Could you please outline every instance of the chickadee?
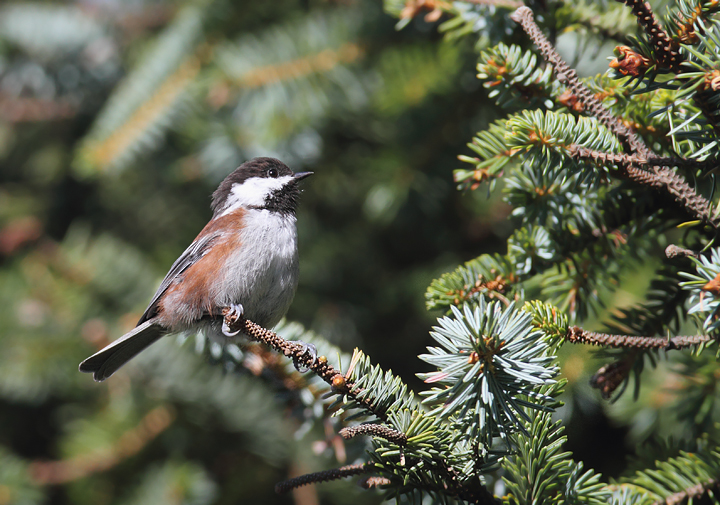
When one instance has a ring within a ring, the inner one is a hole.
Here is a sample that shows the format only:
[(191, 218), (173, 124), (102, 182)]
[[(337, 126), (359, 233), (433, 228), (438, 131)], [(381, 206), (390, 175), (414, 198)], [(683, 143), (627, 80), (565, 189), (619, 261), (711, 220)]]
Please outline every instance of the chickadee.
[(291, 169), (277, 159), (263, 157), (247, 161), (226, 177), (212, 196), (212, 218), (182, 255), (174, 262), (135, 328), (81, 363), (79, 367), (80, 372), (92, 373), (95, 381), (104, 381), (131, 359), (161, 337), (170, 333), (203, 330), (211, 336), (233, 336), (221, 315), (222, 308), (230, 308), (233, 315), (245, 317), (266, 328), (273, 328), (286, 313), (293, 298), (298, 282), (298, 264), (296, 210), (300, 192), (297, 183), (313, 172), (293, 173)]

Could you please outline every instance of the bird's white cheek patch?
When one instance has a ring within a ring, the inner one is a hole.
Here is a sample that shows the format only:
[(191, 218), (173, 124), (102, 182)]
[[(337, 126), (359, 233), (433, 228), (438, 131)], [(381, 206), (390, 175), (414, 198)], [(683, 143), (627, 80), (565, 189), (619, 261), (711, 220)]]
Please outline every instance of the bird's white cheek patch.
[(265, 204), (265, 200), (267, 196), (281, 188), (292, 180), (292, 176), (286, 176), (277, 178), (263, 178), (255, 177), (248, 179), (243, 184), (234, 184), (228, 196), (228, 201), (224, 210), (221, 215), (224, 215), (235, 210), (240, 207), (261, 207)]

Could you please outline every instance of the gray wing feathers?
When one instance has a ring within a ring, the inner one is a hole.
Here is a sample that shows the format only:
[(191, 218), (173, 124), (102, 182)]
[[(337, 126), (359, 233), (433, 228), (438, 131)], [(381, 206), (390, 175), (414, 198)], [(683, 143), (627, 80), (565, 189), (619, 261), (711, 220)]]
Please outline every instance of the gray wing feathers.
[(197, 238), (174, 263), (165, 277), (139, 322), (137, 327), (82, 362), (79, 367), (80, 372), (92, 373), (95, 380), (99, 382), (106, 379), (132, 358), (167, 333), (166, 329), (156, 323), (155, 317), (159, 300), (176, 278), (208, 252), (209, 247), (220, 234), (214, 233)]
[(93, 373), (94, 380), (100, 382), (105, 380), (131, 359), (165, 334), (165, 330), (151, 319), (143, 323), (82, 362), (79, 366), (79, 371), (87, 373)]
[(153, 297), (146, 310), (138, 322), (139, 325), (155, 316), (158, 302), (161, 297), (171, 284), (179, 275), (196, 262), (208, 251), (209, 247), (219, 235), (219, 233), (207, 235), (199, 238), (194, 241), (173, 264)]

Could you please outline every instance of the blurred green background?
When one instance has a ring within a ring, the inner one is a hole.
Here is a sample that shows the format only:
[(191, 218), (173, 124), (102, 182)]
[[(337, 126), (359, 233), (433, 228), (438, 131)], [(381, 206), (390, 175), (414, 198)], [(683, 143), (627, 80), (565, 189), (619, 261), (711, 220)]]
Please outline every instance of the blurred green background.
[[(230, 367), (200, 341), (167, 338), (102, 385), (76, 370), (80, 361), (133, 326), (166, 271), (210, 217), (209, 195), (226, 174), (252, 156), (276, 156), (295, 169), (316, 172), (305, 184), (298, 218), (301, 262), (300, 285), (287, 319), (299, 322), (348, 353), (355, 345), (417, 387), (418, 355), (429, 343), (428, 331), (437, 315), (424, 309), (424, 291), (433, 278), (482, 253), (503, 251), (512, 225), (500, 191), (459, 193), (451, 177), (467, 142), (499, 115), (475, 76), (477, 51), (470, 39), (498, 40), (509, 35), (507, 13), (477, 5), (468, 8), (468, 23), (478, 36), (444, 41), (433, 20), (418, 16), (399, 32), (379, 1), (276, 0), (271, 2), (111, 0), (80, 1), (4, 3), (0, 13), (0, 504), (329, 503), (379, 503), (380, 496), (349, 483), (333, 483), (284, 496), (274, 495), (273, 484), (292, 475), (333, 467), (361, 455), (362, 446), (344, 448), (333, 423), (318, 421), (323, 412), (302, 413), (281, 386)], [(576, 416), (568, 434), (577, 456), (607, 475), (616, 473), (618, 454), (599, 454), (586, 434), (607, 435), (602, 445), (623, 452), (623, 428), (612, 428), (596, 403), (576, 404), (571, 400), (564, 414)], [(585, 350), (572, 353), (566, 373), (586, 395)], [(588, 71), (603, 71), (591, 53), (580, 61)]]

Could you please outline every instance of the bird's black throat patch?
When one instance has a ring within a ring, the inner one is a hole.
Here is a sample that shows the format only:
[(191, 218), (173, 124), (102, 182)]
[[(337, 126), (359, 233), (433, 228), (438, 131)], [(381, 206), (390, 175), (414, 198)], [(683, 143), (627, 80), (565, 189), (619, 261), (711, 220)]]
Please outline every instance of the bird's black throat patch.
[(273, 212), (294, 215), (296, 211), (299, 201), (300, 191), (298, 185), (298, 180), (292, 180), (281, 188), (273, 192), (265, 198), (264, 206), (258, 208)]

